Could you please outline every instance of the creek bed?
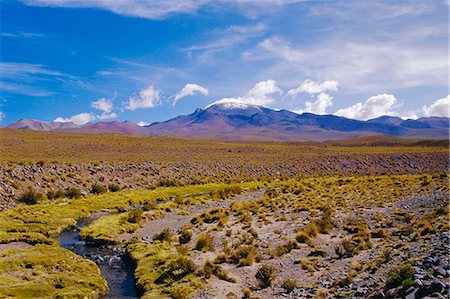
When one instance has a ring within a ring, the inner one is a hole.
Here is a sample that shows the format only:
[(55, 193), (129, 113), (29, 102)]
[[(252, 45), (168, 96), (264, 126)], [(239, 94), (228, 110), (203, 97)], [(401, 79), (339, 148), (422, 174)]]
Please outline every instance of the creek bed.
[(87, 244), (79, 238), (79, 233), (82, 228), (90, 224), (104, 214), (100, 213), (94, 213), (92, 217), (79, 220), (75, 228), (65, 231), (58, 237), (58, 241), (62, 247), (68, 249), (77, 254), (87, 259), (94, 261), (99, 267), (103, 278), (107, 281), (109, 288), (109, 292), (106, 298), (138, 298), (135, 286), (135, 281), (133, 275), (134, 271), (134, 267), (132, 262), (121, 247), (117, 245), (113, 246), (94, 246)]

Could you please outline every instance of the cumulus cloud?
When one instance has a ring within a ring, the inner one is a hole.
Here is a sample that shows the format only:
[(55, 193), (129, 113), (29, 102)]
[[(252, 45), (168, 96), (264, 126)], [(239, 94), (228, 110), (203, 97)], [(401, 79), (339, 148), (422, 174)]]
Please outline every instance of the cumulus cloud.
[(117, 114), (113, 112), (109, 113), (103, 112), (105, 113), (99, 114), (101, 115), (96, 116), (97, 118), (103, 120), (116, 118), (118, 116)]
[(315, 94), (324, 92), (329, 91), (337, 91), (338, 89), (338, 82), (333, 80), (328, 80), (321, 83), (315, 82), (311, 80), (307, 79), (295, 89), (290, 89), (287, 94), (292, 96), (295, 95), (302, 93)]
[(55, 120), (54, 118), (54, 122), (72, 122), (78, 125), (82, 125), (92, 121), (96, 119), (95, 115), (94, 115), (90, 113), (81, 113), (79, 114), (78, 114), (68, 118), (58, 117)]
[(333, 80), (327, 80), (321, 83), (317, 82), (307, 79), (297, 87), (289, 90), (287, 93), (290, 96), (295, 97), (300, 94), (304, 93), (312, 95), (314, 101), (305, 101), (305, 108), (299, 109), (293, 111), (300, 114), (302, 113), (307, 112), (318, 114), (326, 114), (327, 108), (333, 106), (333, 97), (326, 92), (331, 91), (338, 91), (338, 82)]
[(276, 81), (268, 79), (270, 80), (258, 82), (260, 83), (255, 84), (253, 88), (246, 93), (243, 97), (239, 99), (250, 104), (259, 105), (263, 106), (272, 104), (274, 101), (273, 94), (281, 94), (282, 90), (276, 85)]
[(125, 104), (125, 109), (134, 111), (134, 110), (142, 108), (152, 108), (161, 105), (161, 100), (160, 91), (154, 87), (153, 86), (149, 86), (149, 87), (143, 90), (139, 93), (139, 97), (130, 97), (128, 101)]
[(353, 119), (366, 120), (375, 118), (380, 116), (387, 115), (394, 115), (397, 113), (390, 111), (398, 102), (394, 95), (390, 94), (378, 94), (380, 95), (373, 96), (368, 99), (363, 103), (359, 102), (352, 106), (336, 111), (335, 115), (341, 116)]
[[(225, 98), (215, 102), (216, 103), (223, 102), (221, 103), (227, 102), (231, 102), (245, 104), (250, 104), (262, 106), (266, 106), (272, 104), (275, 100), (273, 97), (274, 94), (281, 94), (282, 90), (276, 85), (276, 81), (270, 79), (265, 81), (261, 81), (253, 86), (253, 88), (248, 91), (244, 96), (233, 98)], [(207, 106), (207, 107), (211, 106), (212, 105)]]
[(91, 103), (91, 107), (93, 107), (93, 108), (104, 112), (105, 113), (109, 113), (112, 111), (113, 107), (113, 105), (112, 100), (103, 98), (98, 99), (98, 100)]
[(193, 95), (198, 93), (204, 95), (208, 95), (209, 90), (199, 85), (191, 83), (189, 83), (185, 85), (175, 96), (173, 104), (174, 105), (181, 99), (187, 96)]
[(139, 126), (148, 126), (150, 123), (144, 121), (140, 121), (136, 124)]
[(447, 97), (440, 99), (437, 100), (432, 104), (428, 106), (423, 106), (422, 110), (425, 116), (429, 117), (432, 116), (450, 117), (450, 113), (449, 109), (450, 105), (450, 95), (447, 96)]
[(332, 106), (333, 102), (333, 100), (332, 102), (333, 97), (326, 93), (319, 93), (319, 94), (314, 102), (308, 101), (305, 102), (305, 108), (303, 109), (298, 109), (293, 111), (300, 114), (302, 113), (307, 112), (308, 112), (316, 114), (326, 114), (326, 112), (327, 108)]

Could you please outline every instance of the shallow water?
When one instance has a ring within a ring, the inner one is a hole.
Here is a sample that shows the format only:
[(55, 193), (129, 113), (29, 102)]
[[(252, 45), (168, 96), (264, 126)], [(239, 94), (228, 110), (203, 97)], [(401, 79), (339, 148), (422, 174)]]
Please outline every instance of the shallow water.
[(91, 218), (78, 221), (76, 228), (64, 232), (59, 236), (58, 240), (61, 246), (87, 259), (94, 261), (99, 266), (103, 278), (107, 281), (109, 288), (109, 292), (106, 298), (138, 298), (138, 297), (135, 287), (135, 283), (133, 275), (134, 269), (133, 265), (127, 256), (123, 253), (119, 247), (101, 246), (88, 246), (85, 242), (80, 240), (79, 235), (80, 230), (94, 221), (96, 217), (91, 217)]

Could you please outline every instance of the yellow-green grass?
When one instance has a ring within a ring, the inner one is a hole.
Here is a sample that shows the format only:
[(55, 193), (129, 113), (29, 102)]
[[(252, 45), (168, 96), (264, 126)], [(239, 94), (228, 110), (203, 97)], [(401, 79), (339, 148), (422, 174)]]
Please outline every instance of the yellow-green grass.
[(38, 244), (30, 249), (20, 250), (7, 250), (0, 253), (0, 298), (98, 298), (106, 294), (108, 289), (106, 281), (101, 276), (98, 268), (96, 264), (90, 261), (86, 260), (67, 250), (55, 245), (50, 245)]
[[(135, 276), (136, 284), (141, 290), (143, 294), (141, 298), (160, 298), (169, 296), (175, 298), (190, 298), (190, 295), (197, 289), (201, 288), (203, 284), (202, 280), (194, 272), (175, 278), (171, 277), (170, 269), (175, 270), (174, 273), (182, 272), (183, 267), (182, 263), (177, 264), (179, 259), (185, 261), (189, 259), (188, 257), (179, 255), (171, 244), (164, 242), (163, 243), (149, 244), (137, 243), (128, 245), (127, 249), (130, 255), (136, 264)], [(178, 270), (176, 266), (180, 266)]]
[[(364, 146), (365, 143), (347, 141), (343, 144), (351, 147), (335, 146), (324, 143), (305, 142), (301, 143), (265, 142), (249, 143), (225, 142), (207, 140), (166, 137), (150, 137), (115, 134), (97, 134), (71, 133), (0, 129), (0, 135), (2, 142), (0, 142), (0, 164), (11, 162), (34, 163), (40, 161), (66, 163), (80, 163), (104, 161), (111, 162), (144, 162), (148, 161), (159, 162), (195, 162), (214, 161), (229, 162), (244, 161), (248, 163), (259, 163), (266, 162), (271, 164), (275, 161), (289, 161), (294, 157), (320, 156), (334, 154), (372, 154), (442, 152), (447, 152), (448, 146), (444, 144), (440, 146), (413, 146), (417, 140), (401, 139), (389, 139), (389, 146)], [(373, 137), (377, 140), (381, 137)]]
[(95, 221), (90, 225), (82, 229), (80, 233), (80, 238), (84, 240), (98, 244), (114, 244), (119, 242), (119, 234), (128, 232), (130, 233), (135, 231), (140, 227), (139, 223), (131, 223), (127, 221), (128, 213), (121, 213), (112, 215), (104, 216)]
[[(159, 199), (167, 199), (171, 197), (184, 197), (195, 194), (203, 194), (218, 190), (225, 188), (230, 185), (224, 184), (206, 184), (204, 185), (192, 185), (177, 187), (160, 187), (153, 190), (124, 190), (117, 192), (98, 195), (89, 195), (83, 198), (77, 199), (60, 199), (55, 202), (47, 202), (34, 205), (29, 205), (19, 204), (17, 207), (0, 212), (0, 243), (7, 243), (10, 238), (5, 233), (23, 233), (23, 241), (27, 242), (26, 234), (33, 233), (39, 233), (47, 237), (56, 237), (64, 230), (75, 225), (78, 219), (84, 218), (89, 216), (91, 212), (106, 210), (116, 212), (118, 208), (125, 208), (133, 204), (142, 204), (146, 201), (153, 202)], [(263, 185), (258, 182), (250, 182), (241, 184), (242, 188), (247, 189), (255, 188)], [(166, 208), (174, 203), (166, 203), (159, 208)], [(19, 238), (19, 234), (15, 234), (15, 238)], [(194, 201), (196, 197), (189, 197)]]
[[(158, 188), (152, 191), (159, 193), (159, 196), (147, 191), (145, 196), (141, 195), (141, 203), (143, 198), (152, 201), (158, 198), (176, 197), (181, 198), (184, 205), (194, 205), (203, 203), (208, 199), (214, 200), (221, 199), (216, 196), (219, 190), (229, 190), (235, 187), (239, 187), (245, 190), (253, 190), (264, 185), (259, 182), (246, 182), (238, 184), (213, 184), (199, 185), (180, 187)], [(100, 244), (113, 244), (119, 242), (119, 235), (126, 232), (133, 232), (140, 227), (140, 223), (131, 223), (127, 221), (128, 213), (116, 214), (103, 216), (81, 231), (80, 235), (83, 239)], [(142, 222), (161, 215), (163, 211), (177, 207), (176, 202), (168, 202), (157, 205), (156, 211), (144, 212)], [(202, 194), (200, 198), (195, 196), (188, 196), (194, 194)], [(140, 191), (131, 191), (132, 194)], [(212, 198), (209, 194), (213, 194)], [(165, 192), (163, 195), (163, 189)]]

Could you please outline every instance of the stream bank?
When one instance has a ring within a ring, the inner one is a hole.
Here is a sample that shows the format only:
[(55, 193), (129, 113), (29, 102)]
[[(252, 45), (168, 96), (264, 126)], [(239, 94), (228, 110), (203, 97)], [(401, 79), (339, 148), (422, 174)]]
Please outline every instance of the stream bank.
[(118, 245), (96, 246), (88, 244), (84, 241), (80, 240), (79, 234), (82, 228), (89, 225), (95, 220), (104, 215), (104, 213), (95, 213), (89, 218), (79, 220), (74, 228), (64, 231), (57, 239), (61, 246), (85, 258), (95, 262), (100, 269), (102, 277), (107, 281), (109, 287), (109, 291), (106, 298), (139, 298), (135, 288), (134, 271), (134, 267), (133, 263), (122, 247)]

